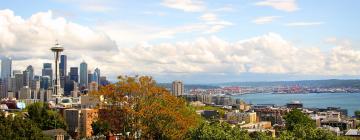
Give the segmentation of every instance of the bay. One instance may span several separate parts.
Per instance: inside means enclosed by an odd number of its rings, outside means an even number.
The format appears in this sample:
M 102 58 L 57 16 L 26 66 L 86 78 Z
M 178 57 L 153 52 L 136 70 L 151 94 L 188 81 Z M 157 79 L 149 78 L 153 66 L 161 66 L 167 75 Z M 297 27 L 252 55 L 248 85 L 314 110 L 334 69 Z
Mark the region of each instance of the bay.
M 254 104 L 274 104 L 279 106 L 286 105 L 286 103 L 288 103 L 292 101 L 299 101 L 303 103 L 304 107 L 313 108 L 340 107 L 348 110 L 348 114 L 349 116 L 353 116 L 354 115 L 354 111 L 359 110 L 360 110 L 360 93 L 317 93 L 295 94 L 280 94 L 262 93 L 258 93 L 256 94 L 246 94 L 233 96 L 233 98 L 237 99 L 241 99 L 248 103 Z

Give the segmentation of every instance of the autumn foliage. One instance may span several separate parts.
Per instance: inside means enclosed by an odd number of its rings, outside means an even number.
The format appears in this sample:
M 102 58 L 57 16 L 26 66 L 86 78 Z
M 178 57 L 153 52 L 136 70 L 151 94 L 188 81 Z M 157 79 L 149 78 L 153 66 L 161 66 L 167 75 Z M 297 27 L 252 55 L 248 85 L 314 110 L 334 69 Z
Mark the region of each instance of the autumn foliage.
M 194 112 L 196 111 L 187 106 L 185 101 L 170 94 L 165 88 L 157 86 L 155 81 L 151 77 L 145 76 L 137 77 L 130 77 L 126 76 L 124 77 L 120 77 L 118 82 L 101 88 L 95 95 L 104 95 L 105 100 L 100 107 L 100 124 L 105 124 L 109 125 L 109 129 L 107 133 L 111 132 L 113 134 L 121 134 L 125 137 L 129 138 L 158 139 L 184 139 L 189 130 L 189 129 L 197 127 L 200 117 Z

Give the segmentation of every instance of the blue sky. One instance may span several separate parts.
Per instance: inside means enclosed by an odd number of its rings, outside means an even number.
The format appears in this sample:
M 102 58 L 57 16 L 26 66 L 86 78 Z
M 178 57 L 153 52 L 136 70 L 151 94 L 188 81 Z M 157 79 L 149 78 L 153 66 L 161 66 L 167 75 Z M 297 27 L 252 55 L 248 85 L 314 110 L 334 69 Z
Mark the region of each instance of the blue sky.
M 76 66 L 82 59 L 92 64 L 92 68 L 100 67 L 107 76 L 114 77 L 120 74 L 139 74 L 152 75 L 161 82 L 167 82 L 173 80 L 183 80 L 189 83 L 208 83 L 230 81 L 258 81 L 342 78 L 357 78 L 360 74 L 356 69 L 360 67 L 359 44 L 360 20 L 359 15 L 360 1 L 356 0 L 250 0 L 151 0 L 51 0 L 47 1 L 25 0 L 16 0 L 12 1 L 1 1 L 0 8 L 3 12 L 0 17 L 8 17 L 0 21 L 0 28 L 3 35 L 2 51 L 0 55 L 13 57 L 20 70 L 30 61 L 37 60 L 39 64 L 31 64 L 41 69 L 41 62 L 51 61 L 51 56 L 41 53 L 46 47 L 46 39 L 50 39 L 48 45 L 55 38 L 60 40 L 68 52 L 63 53 L 70 55 L 71 65 Z M 20 57 L 24 52 L 16 51 L 25 44 L 40 52 Z M 27 28 L 35 28 L 36 37 L 27 32 Z M 19 38 L 29 37 L 37 41 L 20 41 Z M 7 43 L 8 38 L 13 38 L 13 42 Z M 22 21 L 15 20 L 18 15 Z M 115 50 L 110 53 L 104 50 Z M 282 54 L 282 50 L 290 52 Z

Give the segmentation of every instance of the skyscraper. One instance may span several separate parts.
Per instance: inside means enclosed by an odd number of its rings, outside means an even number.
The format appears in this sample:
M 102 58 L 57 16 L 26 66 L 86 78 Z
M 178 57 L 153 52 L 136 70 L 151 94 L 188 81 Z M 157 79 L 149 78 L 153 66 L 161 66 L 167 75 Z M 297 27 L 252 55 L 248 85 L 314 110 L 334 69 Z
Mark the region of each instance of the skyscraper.
M 173 81 L 172 84 L 172 95 L 175 96 L 179 96 L 183 95 L 184 91 L 184 86 L 182 82 L 177 80 L 178 81 Z
M 51 79 L 48 80 L 52 81 L 53 77 L 53 75 L 52 64 L 50 63 L 44 63 L 43 66 L 42 72 L 42 76 L 47 76 Z M 49 85 L 50 84 L 49 86 L 53 85 L 52 84 L 50 81 Z
M 11 77 L 12 66 L 12 62 L 11 58 L 5 57 L 1 60 L 1 78 L 7 78 Z
M 89 84 L 94 81 L 93 79 L 93 75 L 91 71 L 89 69 L 88 74 L 88 84 Z
M 70 69 L 70 73 L 69 74 L 70 78 L 68 79 L 75 81 L 77 84 L 79 81 L 78 67 L 71 67 Z
M 29 65 L 26 70 L 29 72 L 29 77 L 30 81 L 34 80 L 34 67 L 33 69 L 32 65 Z
M 94 71 L 93 77 L 93 81 L 95 81 L 99 86 L 100 84 L 100 69 L 98 68 L 97 67 Z
M 65 84 L 67 79 L 66 80 L 67 68 L 67 56 L 65 55 L 61 55 L 60 60 L 59 66 L 60 74 L 60 82 L 61 88 L 64 88 Z
M 84 60 L 80 65 L 80 86 L 83 87 L 87 87 L 88 83 L 88 73 L 87 64 Z
M 30 72 L 28 70 L 24 70 L 26 71 L 23 71 L 23 86 L 30 86 Z

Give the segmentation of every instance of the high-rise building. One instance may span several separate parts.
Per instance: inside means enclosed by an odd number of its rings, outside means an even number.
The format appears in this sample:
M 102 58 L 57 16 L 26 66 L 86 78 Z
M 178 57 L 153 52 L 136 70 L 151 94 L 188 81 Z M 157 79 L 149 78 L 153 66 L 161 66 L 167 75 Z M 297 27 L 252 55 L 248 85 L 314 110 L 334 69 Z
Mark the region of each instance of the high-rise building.
M 87 64 L 84 60 L 80 65 L 80 87 L 87 87 L 88 83 L 88 71 Z
M 1 78 L 7 78 L 11 77 L 12 66 L 12 62 L 11 58 L 5 57 L 2 59 L 1 60 Z
M 79 81 L 78 67 L 71 67 L 70 70 L 69 77 L 70 75 L 69 79 L 74 81 L 78 83 Z
M 23 71 L 23 86 L 30 86 L 30 72 L 28 70 L 24 70 L 26 71 Z
M 97 68 L 94 70 L 93 77 L 93 81 L 95 81 L 99 86 L 100 84 L 100 70 L 101 69 Z
M 60 60 L 59 66 L 60 74 L 60 82 L 61 88 L 64 88 L 67 78 L 66 80 L 67 77 L 66 75 L 67 73 L 67 56 L 65 55 L 61 55 Z
M 14 80 L 15 84 L 15 88 L 14 86 L 15 90 L 14 92 L 17 92 L 22 88 L 24 84 L 23 80 L 24 78 L 23 79 L 23 74 L 16 74 L 15 77 L 15 82 Z
M 91 71 L 89 69 L 88 74 L 88 84 L 94 81 L 93 79 L 93 75 Z
M 49 86 L 52 86 L 53 75 L 52 64 L 50 63 L 44 63 L 43 66 L 42 72 L 42 76 L 47 76 L 51 79 L 49 79 L 51 82 L 50 81 Z
M 31 99 L 31 89 L 27 86 L 23 86 L 25 87 L 22 87 L 19 93 L 19 99 Z
M 49 88 L 51 84 L 51 80 L 49 76 L 42 76 L 40 80 L 40 88 L 45 89 L 45 90 L 49 89 Z
M 13 70 L 13 76 L 15 76 L 17 74 L 21 74 L 23 73 L 19 70 Z
M 2 79 L 0 79 L 0 100 L 1 98 L 5 98 L 8 96 L 6 95 L 8 91 L 5 89 L 5 83 L 6 81 Z
M 180 81 L 176 80 L 178 81 L 173 81 L 172 84 L 172 95 L 175 96 L 179 96 L 183 95 L 184 91 L 184 86 L 182 82 L 183 81 Z
M 30 81 L 34 80 L 34 67 L 33 69 L 32 65 L 29 65 L 26 69 L 29 73 L 29 75 Z
M 27 76 L 28 80 L 27 78 L 28 82 L 28 85 L 31 89 L 34 81 L 34 67 L 33 69 L 32 65 L 29 65 L 26 69 L 28 76 L 27 74 L 28 78 Z

